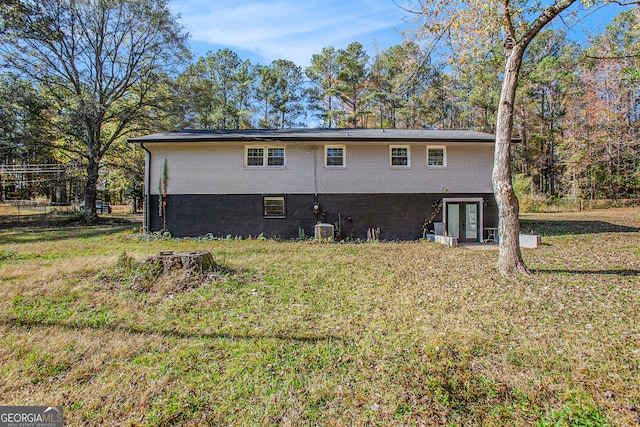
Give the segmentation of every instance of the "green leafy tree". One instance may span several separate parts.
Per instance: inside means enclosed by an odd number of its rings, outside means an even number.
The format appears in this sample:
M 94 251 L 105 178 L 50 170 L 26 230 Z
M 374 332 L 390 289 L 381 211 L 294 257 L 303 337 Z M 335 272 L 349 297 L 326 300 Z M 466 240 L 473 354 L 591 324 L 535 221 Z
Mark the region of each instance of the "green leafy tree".
M 53 138 L 54 132 L 50 125 L 50 102 L 27 81 L 14 74 L 0 74 L 0 164 L 9 165 L 40 164 L 56 163 L 55 154 L 51 145 L 41 143 Z M 64 199 L 64 183 L 64 174 L 41 174 L 31 173 L 27 175 L 5 175 L 0 177 L 5 179 L 0 184 L 0 201 L 5 198 L 9 189 L 19 185 L 19 192 L 16 196 L 27 198 L 39 195 L 44 195 L 56 200 L 58 193 Z
M 463 128 L 459 123 L 461 113 L 459 107 L 462 103 L 462 99 L 458 98 L 459 88 L 459 83 L 452 75 L 442 72 L 442 66 L 435 66 L 431 60 L 431 54 L 419 48 L 417 44 L 410 42 L 406 42 L 401 46 L 395 46 L 384 52 L 395 71 L 392 72 L 391 96 L 393 97 L 395 126 L 401 128 Z
M 369 75 L 369 86 L 371 93 L 370 116 L 373 123 L 372 127 L 381 128 L 395 128 L 395 113 L 399 103 L 393 89 L 393 81 L 402 69 L 401 59 L 386 51 L 376 52 L 371 65 Z
M 566 113 L 570 107 L 571 99 L 581 91 L 577 70 L 579 57 L 583 53 L 578 45 L 569 41 L 562 31 L 548 30 L 540 33 L 537 39 L 532 43 L 523 63 L 523 71 L 519 90 L 522 95 L 519 102 L 526 104 L 519 108 L 518 112 L 526 111 L 527 119 L 517 116 L 515 120 L 521 123 L 521 142 L 516 149 L 522 162 L 526 162 L 527 175 L 533 177 L 539 191 L 550 196 L 555 196 L 564 165 L 561 158 L 564 153 L 558 150 L 563 146 Z
M 415 52 L 410 52 L 402 46 L 394 46 L 375 55 L 370 72 L 370 86 L 372 97 L 372 111 L 374 118 L 375 127 L 386 128 L 398 128 L 397 116 L 398 110 L 404 105 L 403 101 L 410 99 L 417 85 L 406 86 L 401 84 L 401 78 L 413 62 L 412 59 Z M 414 82 L 418 81 L 418 76 L 414 75 L 410 80 Z M 406 93 L 400 93 L 405 89 Z
M 85 198 L 87 223 L 96 220 L 95 201 L 101 160 L 115 141 L 129 133 L 141 129 L 141 124 L 160 113 L 167 99 L 162 91 L 154 90 L 161 79 L 187 57 L 186 36 L 169 9 L 167 1 L 133 0 L 43 0 L 36 2 L 24 0 L 16 3 L 18 7 L 0 12 L 1 25 L 5 30 L 1 37 L 0 47 L 5 63 L 42 88 L 55 102 L 61 132 L 65 135 L 62 148 L 82 158 L 86 168 Z
M 199 58 L 195 64 L 191 64 L 178 78 L 178 85 L 185 112 L 185 125 L 189 127 L 208 129 L 238 129 L 246 124 L 250 102 L 249 94 L 251 85 L 254 79 L 250 62 L 241 60 L 236 53 L 228 49 L 223 49 L 214 53 L 209 52 L 204 56 Z
M 268 66 L 259 65 L 256 69 L 256 74 L 258 77 L 258 82 L 256 85 L 256 98 L 258 105 L 257 111 L 260 111 L 259 127 L 263 129 L 272 129 L 277 127 L 274 119 L 272 115 L 274 101 L 277 81 L 277 77 L 274 71 Z
M 109 151 L 105 155 L 100 173 L 100 178 L 104 183 L 104 187 L 105 193 L 102 197 L 107 201 L 113 204 L 121 204 L 130 203 L 132 212 L 136 212 L 142 205 L 144 185 L 145 155 L 144 150 L 136 144 L 128 144 L 125 139 L 120 139 L 114 143 Z
M 301 68 L 290 61 L 280 59 L 272 62 L 271 66 L 261 66 L 258 70 L 259 82 L 256 89 L 257 98 L 262 117 L 259 123 L 261 128 L 268 129 L 291 127 L 300 123 L 296 121 L 306 112 L 303 105 L 306 93 L 304 86 L 304 75 Z
M 339 49 L 336 60 L 338 67 L 336 93 L 342 103 L 344 114 L 340 123 L 341 126 L 362 127 L 367 127 L 364 119 L 368 113 L 367 109 L 371 99 L 371 94 L 369 88 L 369 72 L 368 67 L 369 57 L 360 43 L 354 42 L 348 45 L 346 49 Z
M 480 131 L 492 133 L 495 132 L 495 126 L 499 95 L 500 89 L 497 83 L 499 80 L 498 76 L 499 72 L 498 61 L 493 58 L 491 58 L 476 62 L 474 69 L 456 73 L 459 77 L 458 80 L 462 86 L 461 94 L 461 98 L 465 100 L 465 107 L 462 113 L 462 120 L 468 124 L 463 127 L 476 129 Z
M 322 49 L 321 54 L 313 54 L 311 60 L 311 65 L 304 70 L 311 83 L 311 87 L 308 91 L 309 103 L 309 110 L 316 112 L 316 117 L 322 120 L 322 127 L 328 128 L 332 128 L 337 125 L 339 116 L 343 113 L 337 110 L 338 102 L 336 97 L 337 93 L 337 75 L 338 71 L 337 56 L 337 52 L 334 47 L 330 46 Z
M 445 129 L 455 129 L 468 128 L 465 124 L 461 123 L 463 100 L 460 95 L 462 92 L 460 83 L 451 75 L 443 72 L 440 70 L 433 68 L 429 79 L 430 85 L 428 89 L 422 93 L 420 101 L 424 106 L 424 122 L 427 127 Z M 414 123 L 413 109 L 409 109 L 408 115 Z
M 297 120 L 306 113 L 303 105 L 306 93 L 304 86 L 304 74 L 301 68 L 290 61 L 280 59 L 275 61 L 271 65 L 271 69 L 275 78 L 275 89 L 272 100 L 272 110 L 277 128 L 286 128 L 303 125 Z

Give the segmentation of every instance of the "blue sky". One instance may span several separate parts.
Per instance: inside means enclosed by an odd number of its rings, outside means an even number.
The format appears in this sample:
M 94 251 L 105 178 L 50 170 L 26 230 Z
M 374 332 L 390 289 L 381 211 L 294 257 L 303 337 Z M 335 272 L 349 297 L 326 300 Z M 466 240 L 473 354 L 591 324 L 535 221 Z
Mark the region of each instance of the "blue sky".
M 288 59 L 303 67 L 309 65 L 312 54 L 319 53 L 323 47 L 344 48 L 354 40 L 362 43 L 368 54 L 374 54 L 376 42 L 381 50 L 402 42 L 400 31 L 405 28 L 403 21 L 404 12 L 390 0 L 233 0 L 229 1 L 183 0 L 171 0 L 172 12 L 182 15 L 182 22 L 191 36 L 191 48 L 199 55 L 226 47 L 236 52 L 241 58 L 267 65 L 275 59 Z
M 242 58 L 266 65 L 277 59 L 287 59 L 303 67 L 309 65 L 312 54 L 319 53 L 323 47 L 333 46 L 337 49 L 344 48 L 353 41 L 360 42 L 371 57 L 377 50 L 383 50 L 403 41 L 402 32 L 407 27 L 404 20 L 406 13 L 395 5 L 392 0 L 190 0 L 169 0 L 172 11 L 181 15 L 183 24 L 191 35 L 191 46 L 197 57 L 222 48 L 230 48 Z M 587 32 L 598 33 L 623 9 L 613 4 L 594 11 L 578 24 L 573 26 L 567 18 L 570 28 L 560 21 L 555 23 L 555 27 L 568 31 L 569 37 L 584 42 Z

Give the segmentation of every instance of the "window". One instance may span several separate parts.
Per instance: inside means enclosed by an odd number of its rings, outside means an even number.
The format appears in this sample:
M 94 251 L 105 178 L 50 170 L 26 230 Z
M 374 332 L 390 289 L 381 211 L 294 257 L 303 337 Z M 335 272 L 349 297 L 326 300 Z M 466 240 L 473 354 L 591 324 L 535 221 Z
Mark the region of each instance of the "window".
M 390 146 L 391 167 L 410 167 L 410 151 L 409 146 Z
M 446 153 L 446 147 L 442 146 L 428 146 L 427 149 L 427 163 L 428 167 L 437 168 L 444 168 L 447 166 Z
M 246 153 L 247 151 L 246 158 L 246 166 L 264 166 L 264 148 L 247 148 Z
M 330 167 L 346 167 L 345 156 L 345 146 L 325 146 L 325 166 Z
M 268 148 L 268 152 L 267 163 L 268 166 L 285 166 L 285 150 L 281 147 L 277 148 Z
M 259 147 L 247 146 L 245 149 L 245 165 L 248 167 L 285 167 L 285 147 Z
M 284 196 L 272 196 L 266 197 L 263 198 L 264 214 L 265 217 L 285 217 L 285 200 Z

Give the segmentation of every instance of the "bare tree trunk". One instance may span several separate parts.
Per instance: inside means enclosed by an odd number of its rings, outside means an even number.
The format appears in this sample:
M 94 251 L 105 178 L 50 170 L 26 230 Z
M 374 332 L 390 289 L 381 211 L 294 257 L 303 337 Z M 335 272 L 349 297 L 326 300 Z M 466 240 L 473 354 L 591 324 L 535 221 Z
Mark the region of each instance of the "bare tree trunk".
M 94 158 L 89 158 L 89 162 L 87 166 L 87 179 L 85 189 L 85 211 L 84 216 L 86 224 L 91 224 L 96 222 L 97 218 L 96 202 L 97 196 L 97 188 L 99 164 Z
M 519 70 L 524 52 L 524 47 L 516 45 L 510 53 L 507 58 L 497 117 L 495 150 L 494 157 L 494 166 L 492 174 L 492 182 L 499 213 L 499 248 L 498 271 L 504 276 L 512 276 L 518 274 L 531 275 L 522 258 L 519 242 L 520 227 L 519 220 L 519 204 L 512 185 L 511 162 L 511 153 L 510 148 L 515 96 Z

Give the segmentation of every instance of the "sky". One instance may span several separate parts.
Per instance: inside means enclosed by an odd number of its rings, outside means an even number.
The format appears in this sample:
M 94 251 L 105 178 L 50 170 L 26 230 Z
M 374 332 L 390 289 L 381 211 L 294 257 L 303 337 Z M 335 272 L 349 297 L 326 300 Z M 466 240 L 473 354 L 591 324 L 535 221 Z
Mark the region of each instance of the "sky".
M 380 51 L 402 42 L 401 32 L 405 27 L 403 20 L 404 12 L 390 0 L 189 0 L 171 0 L 170 5 L 173 12 L 181 15 L 183 23 L 190 34 L 192 50 L 198 55 L 224 48 L 232 50 L 242 58 L 266 65 L 277 59 L 287 59 L 303 67 L 309 65 L 312 54 L 321 52 L 322 48 L 330 46 L 340 49 L 355 41 L 360 42 L 371 56 L 374 52 L 377 43 Z
M 210 51 L 227 48 L 237 53 L 241 59 L 248 59 L 253 63 L 267 65 L 277 59 L 287 59 L 304 68 L 310 64 L 311 56 L 320 52 L 325 47 L 346 48 L 349 43 L 356 41 L 362 44 L 369 56 L 402 42 L 402 33 L 406 28 L 407 13 L 400 8 L 391 0 L 170 0 L 170 6 L 173 12 L 181 16 L 181 21 L 191 36 L 190 44 L 196 58 Z M 570 38 L 584 43 L 588 33 L 595 34 L 602 32 L 606 26 L 622 9 L 615 5 L 609 5 L 593 12 L 578 24 L 558 21 L 554 26 L 568 32 Z

